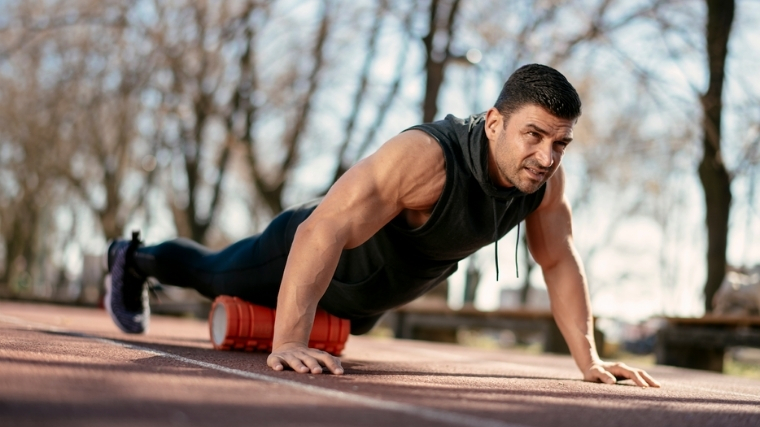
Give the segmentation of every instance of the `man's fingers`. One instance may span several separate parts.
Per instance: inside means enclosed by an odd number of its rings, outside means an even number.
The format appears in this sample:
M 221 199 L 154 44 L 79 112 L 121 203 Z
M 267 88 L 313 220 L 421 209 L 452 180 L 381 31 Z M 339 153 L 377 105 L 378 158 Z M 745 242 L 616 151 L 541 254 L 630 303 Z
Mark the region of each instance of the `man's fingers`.
M 658 388 L 661 387 L 660 383 L 657 381 L 646 372 L 644 371 L 640 371 L 641 375 L 644 379 L 650 386 Z
M 268 365 L 275 370 L 279 371 L 284 369 L 284 367 L 288 367 L 297 372 L 304 373 L 311 371 L 307 366 L 303 364 L 299 358 L 294 356 L 292 353 L 286 353 L 284 354 L 272 354 L 268 357 L 267 362 Z
M 607 384 L 615 384 L 616 380 L 614 376 L 609 372 L 600 366 L 596 366 L 591 368 L 585 378 L 586 381 L 597 382 L 601 382 Z
M 318 374 L 322 373 L 322 367 L 319 361 L 310 354 L 306 353 L 301 356 L 301 360 L 303 364 L 307 367 L 312 374 Z
M 607 384 L 615 384 L 617 381 L 614 375 L 613 375 L 609 372 L 601 368 L 598 377 L 601 381 Z
M 658 387 L 660 385 L 644 371 L 639 369 L 632 368 L 622 363 L 620 364 L 609 368 L 615 375 L 632 380 L 638 387 L 646 388 L 652 385 Z
M 615 384 L 618 379 L 630 379 L 638 386 L 643 388 L 654 387 L 661 387 L 660 383 L 655 380 L 647 373 L 643 370 L 630 367 L 623 363 L 609 363 L 601 362 L 591 366 L 584 375 L 585 381 L 597 381 L 609 384 Z
M 648 383 L 644 381 L 642 377 L 640 375 L 636 370 L 629 370 L 627 373 L 629 379 L 633 380 L 636 385 L 640 387 L 646 388 L 648 387 Z
M 267 359 L 267 365 L 274 370 L 278 371 L 282 371 L 284 368 L 283 362 L 282 362 L 281 358 L 275 355 L 270 355 Z
M 284 358 L 290 368 L 297 372 L 302 373 L 306 373 L 310 372 L 310 368 L 303 362 L 301 357 L 297 357 L 296 355 L 292 354 L 284 354 Z
M 340 375 L 344 372 L 339 359 L 319 350 L 313 349 L 303 350 L 299 349 L 294 351 L 286 351 L 271 354 L 267 360 L 268 366 L 277 371 L 282 371 L 285 367 L 289 367 L 295 371 L 301 373 L 306 373 L 319 374 L 323 372 L 323 365 L 334 374 Z
M 334 374 L 338 375 L 343 374 L 343 369 L 340 363 L 340 359 L 329 354 L 321 351 L 318 357 L 320 361 L 328 370 Z

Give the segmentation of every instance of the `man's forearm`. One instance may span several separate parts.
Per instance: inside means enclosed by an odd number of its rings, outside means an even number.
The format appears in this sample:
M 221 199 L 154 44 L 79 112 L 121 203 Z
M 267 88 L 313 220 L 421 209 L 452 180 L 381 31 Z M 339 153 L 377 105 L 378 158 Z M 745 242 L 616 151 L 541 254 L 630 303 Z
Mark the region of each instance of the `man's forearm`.
M 325 227 L 304 224 L 297 231 L 286 265 L 278 298 L 273 341 L 273 350 L 277 350 L 280 346 L 291 344 L 307 346 L 318 302 L 326 290 L 335 271 L 344 243 L 335 237 L 341 234 Z
M 573 357 L 580 370 L 584 372 L 593 364 L 600 360 L 594 341 L 593 326 L 593 321 L 588 290 L 583 269 L 576 256 L 561 262 L 548 269 L 544 269 L 544 275 L 550 295 L 553 316 L 561 332 L 567 343 Z

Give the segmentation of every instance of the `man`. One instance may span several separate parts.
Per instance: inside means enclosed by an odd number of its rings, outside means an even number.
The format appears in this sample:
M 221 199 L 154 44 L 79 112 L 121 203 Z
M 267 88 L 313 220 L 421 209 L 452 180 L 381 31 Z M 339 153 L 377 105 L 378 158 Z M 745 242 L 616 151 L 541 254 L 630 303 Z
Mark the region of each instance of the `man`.
M 266 363 L 276 371 L 288 367 L 300 373 L 321 373 L 324 367 L 334 374 L 344 373 L 338 358 L 306 346 L 317 306 L 338 317 L 350 319 L 353 334 L 367 333 L 384 312 L 412 300 L 444 280 L 456 270 L 457 262 L 484 246 L 494 243 L 525 218 L 530 252 L 542 268 L 551 298 L 553 315 L 586 381 L 615 383 L 617 378 L 628 378 L 643 387 L 660 385 L 643 371 L 620 364 L 601 361 L 595 348 L 588 290 L 583 267 L 573 245 L 570 209 L 564 195 L 564 174 L 559 164 L 573 136 L 573 127 L 582 110 L 578 94 L 562 74 L 549 67 L 533 64 L 518 69 L 507 81 L 494 107 L 485 113 L 462 120 L 450 116 L 436 123 L 416 126 L 396 136 L 341 177 L 320 202 L 296 207 L 280 214 L 262 234 L 241 241 L 215 254 L 185 239 L 143 248 L 138 240 L 113 242 L 108 252 L 112 286 L 107 296 L 107 307 L 122 331 L 138 333 L 146 329 L 149 311 L 144 281 L 149 276 L 167 284 L 191 287 L 211 298 L 225 294 L 277 309 L 272 352 Z

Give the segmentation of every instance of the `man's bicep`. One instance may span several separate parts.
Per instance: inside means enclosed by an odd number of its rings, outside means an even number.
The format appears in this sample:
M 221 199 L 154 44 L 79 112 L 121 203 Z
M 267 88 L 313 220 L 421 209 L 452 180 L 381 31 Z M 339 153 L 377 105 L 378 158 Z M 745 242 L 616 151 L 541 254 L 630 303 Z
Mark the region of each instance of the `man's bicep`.
M 572 217 L 569 204 L 565 197 L 561 195 L 561 199 L 534 212 L 526 219 L 528 246 L 531 254 L 539 265 L 545 269 L 550 268 L 573 254 L 572 243 Z

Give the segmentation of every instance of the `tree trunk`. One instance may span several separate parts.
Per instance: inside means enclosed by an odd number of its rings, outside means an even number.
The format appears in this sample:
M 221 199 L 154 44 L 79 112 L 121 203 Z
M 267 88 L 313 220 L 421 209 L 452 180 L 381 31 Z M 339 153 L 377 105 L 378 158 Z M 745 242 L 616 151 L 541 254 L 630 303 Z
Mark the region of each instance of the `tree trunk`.
M 423 106 L 423 123 L 433 122 L 437 111 L 437 103 L 439 92 L 445 76 L 445 68 L 451 56 L 450 48 L 454 35 L 454 21 L 460 2 L 459 0 L 455 0 L 448 2 L 440 0 L 432 0 L 430 5 L 429 24 L 429 32 L 423 39 L 426 52 L 426 61 L 425 65 L 426 77 L 426 85 Z M 445 43 L 441 46 L 437 46 L 436 38 L 437 34 L 444 37 Z
M 468 259 L 468 264 L 465 277 L 464 304 L 466 305 L 470 305 L 474 304 L 477 289 L 480 283 L 481 275 L 480 269 L 475 265 L 473 256 Z
M 706 209 L 706 222 L 708 234 L 707 267 L 707 279 L 704 289 L 706 313 L 712 311 L 712 300 L 725 275 L 728 226 L 731 198 L 730 178 L 721 154 L 721 124 L 723 84 L 725 79 L 725 63 L 728 42 L 734 14 L 735 4 L 734 0 L 707 0 L 707 17 L 706 40 L 709 74 L 709 85 L 706 93 L 702 95 L 701 100 L 703 111 L 703 156 L 698 169 L 705 195 Z

